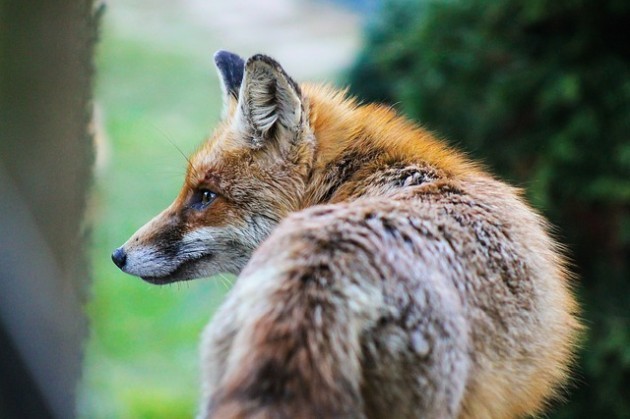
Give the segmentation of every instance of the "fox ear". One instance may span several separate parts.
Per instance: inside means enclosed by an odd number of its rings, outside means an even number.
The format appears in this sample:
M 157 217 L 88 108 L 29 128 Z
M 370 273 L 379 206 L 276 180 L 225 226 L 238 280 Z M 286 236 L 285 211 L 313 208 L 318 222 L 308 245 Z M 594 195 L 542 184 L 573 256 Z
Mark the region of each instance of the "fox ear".
M 245 66 L 245 73 L 239 96 L 236 122 L 242 130 L 249 131 L 252 135 L 255 147 L 262 146 L 260 142 L 276 134 L 279 126 L 294 134 L 300 127 L 303 112 L 300 88 L 286 73 L 282 67 L 274 60 L 267 56 L 259 54 L 249 58 Z
M 231 98 L 238 100 L 239 92 L 243 78 L 245 63 L 241 57 L 233 53 L 223 50 L 219 50 L 214 55 L 214 60 L 219 74 L 221 78 L 224 95 L 224 101 L 226 102 Z

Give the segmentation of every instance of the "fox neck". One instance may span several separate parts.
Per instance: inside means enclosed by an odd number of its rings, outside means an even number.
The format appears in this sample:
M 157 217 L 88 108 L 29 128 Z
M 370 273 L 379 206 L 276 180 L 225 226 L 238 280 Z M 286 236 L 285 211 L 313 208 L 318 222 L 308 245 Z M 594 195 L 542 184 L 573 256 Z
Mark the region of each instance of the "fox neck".
M 354 99 L 348 99 L 343 91 L 336 91 L 326 86 L 305 84 L 302 88 L 309 102 L 309 122 L 316 141 L 313 163 L 306 185 L 302 208 L 314 205 L 344 201 L 359 197 L 367 177 L 393 166 L 400 167 L 411 164 L 434 172 L 437 176 L 451 178 L 474 175 L 481 172 L 461 154 L 447 147 L 436 139 L 428 132 L 399 116 L 390 108 L 377 105 L 360 106 Z

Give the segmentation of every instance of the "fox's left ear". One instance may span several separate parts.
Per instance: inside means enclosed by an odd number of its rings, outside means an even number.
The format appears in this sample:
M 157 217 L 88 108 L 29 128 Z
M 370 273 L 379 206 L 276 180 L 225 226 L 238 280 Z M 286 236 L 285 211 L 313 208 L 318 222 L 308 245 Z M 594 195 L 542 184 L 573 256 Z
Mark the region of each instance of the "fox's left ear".
M 238 100 L 239 91 L 242 83 L 245 64 L 244 60 L 236 54 L 223 50 L 219 50 L 214 55 L 214 61 L 221 79 L 225 105 L 230 99 Z
M 248 132 L 253 140 L 252 146 L 257 147 L 262 146 L 262 142 L 279 133 L 288 131 L 289 134 L 296 134 L 301 126 L 303 110 L 300 88 L 286 73 L 279 63 L 267 56 L 259 54 L 250 57 L 245 65 L 245 72 L 239 95 L 237 113 L 234 121 L 238 129 Z

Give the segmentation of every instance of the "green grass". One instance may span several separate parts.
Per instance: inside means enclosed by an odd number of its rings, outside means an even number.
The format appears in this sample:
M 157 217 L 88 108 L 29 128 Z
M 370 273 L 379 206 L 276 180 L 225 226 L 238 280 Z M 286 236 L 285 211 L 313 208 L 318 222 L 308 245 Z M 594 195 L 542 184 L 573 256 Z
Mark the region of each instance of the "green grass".
M 122 31 L 115 13 L 107 13 L 97 57 L 96 101 L 104 111 L 105 128 L 111 148 L 110 164 L 96 176 L 90 212 L 93 223 L 91 258 L 93 282 L 87 309 L 90 322 L 89 340 L 86 344 L 83 376 L 78 391 L 78 413 L 82 418 L 168 418 L 191 417 L 194 413 L 199 391 L 198 341 L 200 333 L 226 292 L 228 286 L 219 279 L 200 280 L 163 287 L 157 287 L 120 272 L 110 260 L 111 251 L 123 243 L 135 230 L 168 205 L 175 197 L 182 183 L 186 161 L 177 149 L 188 155 L 206 137 L 220 115 L 221 93 L 211 60 L 212 44 L 193 49 L 178 47 L 178 39 L 167 37 L 136 36 L 133 31 Z M 179 43 L 188 45 L 189 33 L 182 27 Z

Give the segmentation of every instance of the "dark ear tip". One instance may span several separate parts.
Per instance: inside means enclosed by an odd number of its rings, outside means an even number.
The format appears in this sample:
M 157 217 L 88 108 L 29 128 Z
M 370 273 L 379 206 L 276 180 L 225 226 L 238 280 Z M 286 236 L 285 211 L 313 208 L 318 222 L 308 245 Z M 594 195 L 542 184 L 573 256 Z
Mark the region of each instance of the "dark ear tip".
M 225 50 L 217 50 L 213 56 L 215 64 L 218 66 L 224 65 L 231 62 L 242 62 L 242 58 L 236 54 Z
M 219 50 L 214 55 L 214 61 L 223 81 L 225 92 L 237 98 L 240 87 L 242 82 L 244 70 L 244 62 L 242 58 L 236 54 L 223 50 Z

